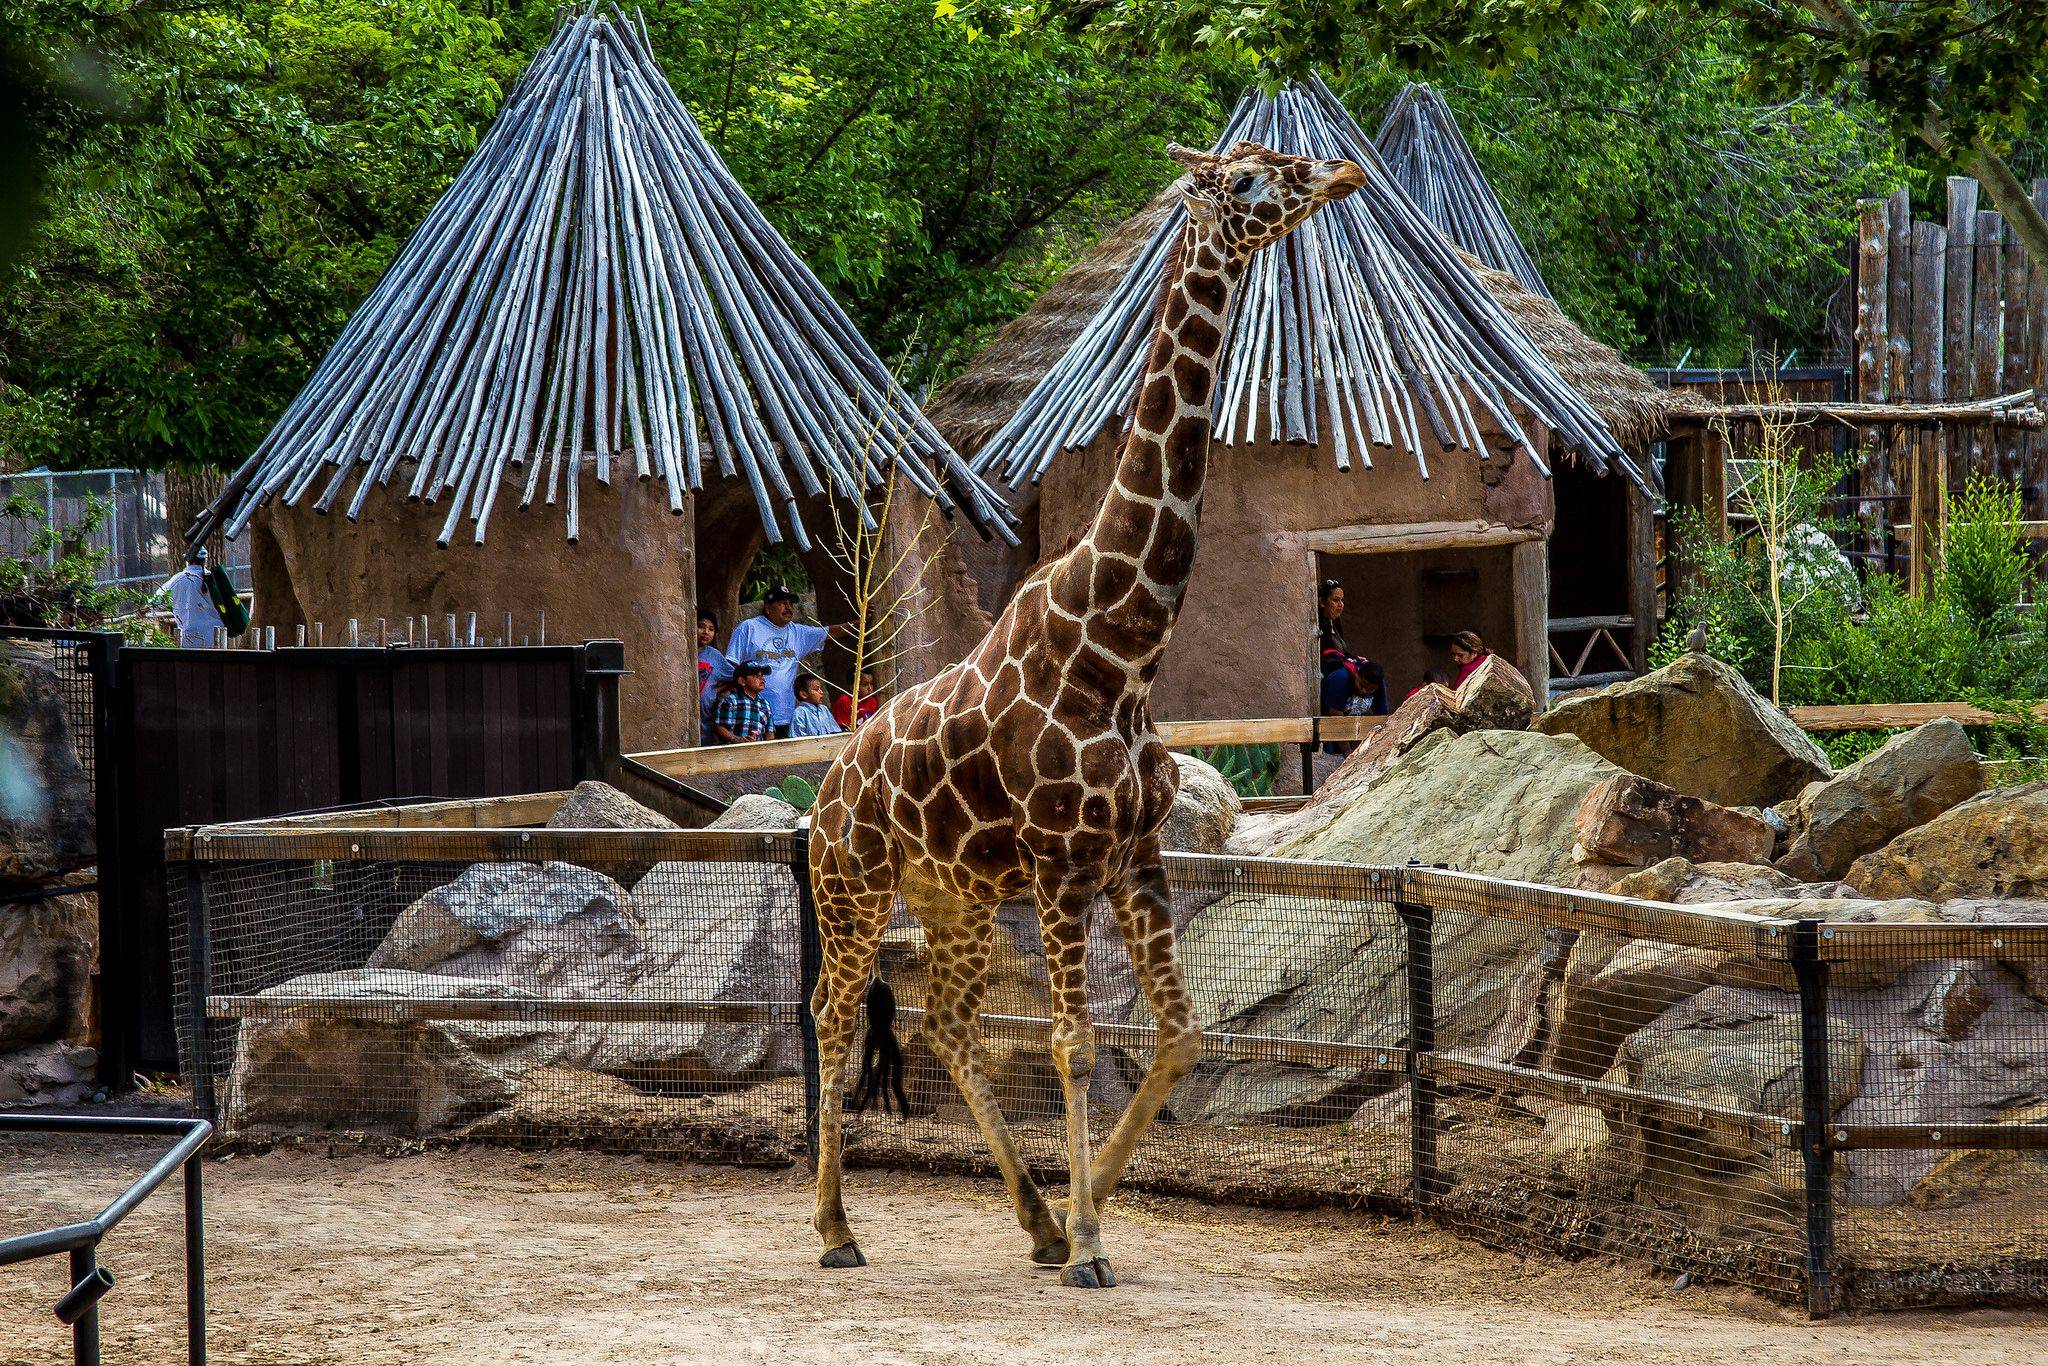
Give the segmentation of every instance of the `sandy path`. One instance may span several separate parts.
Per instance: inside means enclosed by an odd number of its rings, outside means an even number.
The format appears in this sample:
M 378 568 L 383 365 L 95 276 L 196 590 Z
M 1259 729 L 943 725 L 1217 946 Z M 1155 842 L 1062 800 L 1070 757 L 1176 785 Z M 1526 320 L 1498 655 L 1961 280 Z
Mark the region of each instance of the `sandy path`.
M 872 1264 L 859 1272 L 818 1271 L 806 1189 L 792 1174 L 691 1167 L 607 1156 L 479 1151 L 392 1159 L 277 1153 L 208 1164 L 214 1360 L 225 1363 L 792 1361 L 1501 1361 L 1950 1362 L 2041 1361 L 2048 1352 L 2048 1316 L 1996 1313 L 1851 1318 L 1823 1325 L 1733 1291 L 1669 1289 L 1666 1280 L 1610 1265 L 1537 1263 L 1479 1248 L 1436 1230 L 1350 1215 L 1266 1213 L 1139 1196 L 1119 1198 L 1104 1231 L 1123 1286 L 1101 1293 L 1062 1291 L 1052 1273 L 1031 1268 L 997 1183 L 854 1172 L 847 1203 Z M 183 1361 L 175 1187 L 135 1215 L 104 1251 L 119 1284 L 104 1306 L 109 1361 Z M 92 1209 L 135 1171 L 138 1149 L 114 1141 L 80 1159 L 29 1146 L 0 1147 L 0 1228 L 11 1232 Z M 68 1360 L 66 1336 L 49 1314 L 63 1271 L 49 1262 L 0 1271 L 0 1363 Z

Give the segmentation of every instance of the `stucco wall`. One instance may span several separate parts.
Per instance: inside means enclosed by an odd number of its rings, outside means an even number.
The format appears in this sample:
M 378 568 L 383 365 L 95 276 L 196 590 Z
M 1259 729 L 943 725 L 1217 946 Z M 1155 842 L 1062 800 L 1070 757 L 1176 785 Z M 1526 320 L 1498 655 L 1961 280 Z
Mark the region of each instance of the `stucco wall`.
M 1551 485 L 1523 452 L 1482 465 L 1471 453 L 1441 452 L 1430 460 L 1428 480 L 1409 456 L 1382 451 L 1374 468 L 1337 473 L 1328 446 L 1215 446 L 1204 503 L 1201 537 L 1184 606 L 1153 693 L 1153 714 L 1163 719 L 1229 718 L 1308 714 L 1314 710 L 1307 638 L 1315 619 L 1316 552 L 1358 553 L 1460 544 L 1492 548 L 1507 557 L 1508 588 L 1504 636 L 1489 643 L 1541 685 L 1547 584 L 1542 546 L 1552 518 Z M 1040 543 L 1051 554 L 1085 531 L 1112 477 L 1118 438 L 1113 433 L 1057 458 L 1040 488 Z M 1370 629 L 1373 605 L 1354 601 L 1346 614 L 1360 635 Z
M 621 683 L 622 739 L 627 749 L 665 747 L 694 741 L 695 692 L 692 516 L 669 513 L 664 492 L 628 478 L 606 489 L 586 480 L 581 495 L 581 539 L 572 546 L 565 539 L 560 508 L 517 508 L 519 488 L 508 485 L 493 514 L 483 547 L 473 544 L 467 531 L 445 550 L 433 543 L 448 507 L 376 499 L 359 520 L 273 506 L 257 517 L 253 549 L 256 620 L 285 632 L 302 623 L 323 622 L 330 643 L 352 616 L 368 631 L 379 616 L 393 623 L 424 613 L 438 621 L 446 613 L 478 612 L 480 635 L 497 635 L 507 610 L 515 615 L 515 635 L 532 632 L 538 611 L 545 611 L 550 641 L 621 638 L 632 674 Z

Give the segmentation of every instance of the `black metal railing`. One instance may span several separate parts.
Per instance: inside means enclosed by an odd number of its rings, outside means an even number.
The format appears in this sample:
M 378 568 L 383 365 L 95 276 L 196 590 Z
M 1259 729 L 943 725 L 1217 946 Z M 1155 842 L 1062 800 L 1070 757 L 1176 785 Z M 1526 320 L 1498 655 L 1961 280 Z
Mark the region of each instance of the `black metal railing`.
M 156 1163 L 92 1218 L 0 1239 L 0 1267 L 49 1256 L 68 1255 L 71 1286 L 53 1307 L 56 1317 L 72 1329 L 74 1363 L 95 1366 L 101 1359 L 99 1303 L 116 1285 L 112 1273 L 98 1263 L 97 1249 L 104 1238 L 175 1173 L 183 1169 L 188 1361 L 196 1366 L 206 1361 L 203 1190 L 199 1164 L 194 1160 L 214 1132 L 212 1123 L 201 1118 L 0 1113 L 0 1133 L 83 1135 L 177 1135 L 176 1142 Z

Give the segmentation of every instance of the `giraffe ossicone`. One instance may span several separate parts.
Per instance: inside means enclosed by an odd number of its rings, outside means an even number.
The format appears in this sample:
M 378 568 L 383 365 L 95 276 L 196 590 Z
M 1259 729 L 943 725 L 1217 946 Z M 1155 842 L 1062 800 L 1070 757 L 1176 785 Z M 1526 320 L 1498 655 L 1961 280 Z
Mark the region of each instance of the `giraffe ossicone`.
M 925 930 L 931 965 L 925 1031 L 995 1153 L 1036 1262 L 1060 1265 L 1064 1284 L 1093 1288 L 1116 1283 L 1099 1232 L 1099 1214 L 1143 1135 L 1200 1052 L 1200 1029 L 1179 967 L 1158 832 L 1175 798 L 1178 768 L 1151 725 L 1145 704 L 1192 569 L 1210 438 L 1212 401 L 1233 291 L 1253 255 L 1365 181 L 1356 163 L 1294 157 L 1242 142 L 1222 155 L 1167 147 L 1187 172 L 1178 185 L 1189 214 L 1165 269 L 1150 347 L 1114 479 L 1087 536 L 1028 575 L 980 644 L 959 663 L 896 697 L 857 732 L 825 775 L 813 813 L 809 861 L 824 955 L 813 1002 L 822 1077 L 816 1218 L 827 1268 L 866 1265 L 842 1209 L 841 1143 L 844 1073 L 856 1017 L 899 891 Z M 1053 1057 L 1061 1079 L 1069 1139 L 1070 1192 L 1062 1219 L 1037 1190 L 1007 1128 L 981 1059 L 978 1020 L 989 972 L 995 905 L 1029 890 L 1037 905 L 1050 985 Z M 1095 1056 L 1084 969 L 1090 908 L 1105 895 L 1159 1030 L 1151 1067 L 1098 1152 L 1090 1142 L 1087 1096 Z

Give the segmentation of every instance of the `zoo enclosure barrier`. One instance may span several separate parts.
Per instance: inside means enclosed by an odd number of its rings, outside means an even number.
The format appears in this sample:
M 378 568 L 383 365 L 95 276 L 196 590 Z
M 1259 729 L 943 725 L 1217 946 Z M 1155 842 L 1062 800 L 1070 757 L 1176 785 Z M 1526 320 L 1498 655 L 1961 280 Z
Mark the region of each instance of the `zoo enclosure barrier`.
M 206 1360 L 204 1262 L 204 1210 L 201 1165 L 194 1160 L 213 1133 L 213 1124 L 202 1118 L 0 1113 L 0 1134 L 68 1135 L 175 1136 L 176 1141 L 150 1168 L 90 1219 L 0 1239 L 0 1267 L 61 1254 L 67 1255 L 72 1285 L 54 1306 L 55 1317 L 72 1328 L 74 1362 L 81 1366 L 98 1366 L 101 1351 L 98 1303 L 116 1286 L 113 1275 L 97 1262 L 98 1244 L 169 1177 L 182 1169 L 184 1176 L 184 1240 L 188 1363 L 203 1366 Z
M 101 583 L 141 591 L 152 591 L 180 569 L 184 559 L 168 525 L 166 482 L 163 473 L 128 469 L 102 469 L 81 471 L 32 471 L 0 474 L 0 505 L 20 496 L 40 515 L 35 522 L 0 516 L 0 555 L 19 559 L 28 556 L 37 532 L 45 525 L 74 540 L 86 516 L 88 500 L 96 499 L 105 505 L 105 517 L 89 538 L 89 548 L 105 552 L 108 558 L 96 576 Z M 239 591 L 251 589 L 248 533 L 227 540 L 223 568 Z M 40 556 L 45 565 L 55 564 L 61 551 L 53 545 Z
M 1817 902 L 1834 920 L 1772 918 L 1515 883 L 1440 870 L 1176 854 L 1168 864 L 1185 973 L 1205 1034 L 1204 1054 L 1135 1158 L 1126 1182 L 1155 1191 L 1282 1205 L 1335 1204 L 1414 1212 L 1496 1245 L 1572 1257 L 1598 1255 L 1750 1287 L 1824 1314 L 1835 1308 L 2048 1300 L 2048 925 L 1998 922 L 1985 906 L 1945 919 L 1925 902 Z M 181 1028 L 198 1105 L 232 1143 L 481 1141 L 602 1147 L 757 1163 L 785 1163 L 807 1152 L 819 1094 L 806 1000 L 820 968 L 800 832 L 539 830 L 561 793 L 524 799 L 171 831 L 167 853 L 178 879 Z M 989 996 L 977 1004 L 985 1063 L 1027 1163 L 1043 1181 L 1064 1182 L 1064 1124 L 1034 911 L 1010 902 L 994 916 Z M 907 1055 L 902 1102 L 850 1117 L 848 1162 L 962 1172 L 991 1171 L 987 1149 L 923 1037 L 932 976 L 924 934 L 901 910 L 880 949 Z M 1156 1031 L 1107 913 L 1097 912 L 1088 955 L 1098 1055 L 1088 1092 L 1106 1130 L 1148 1063 Z

